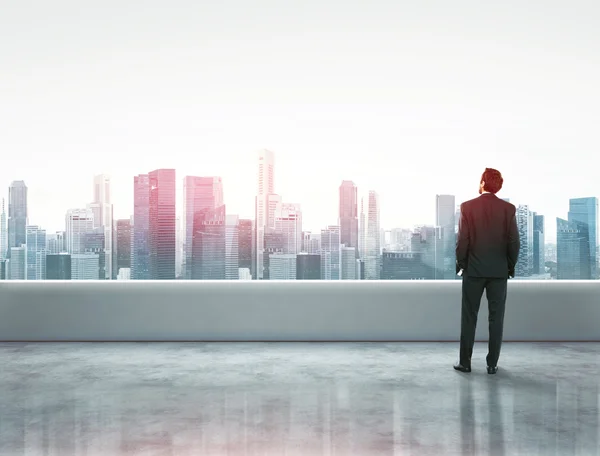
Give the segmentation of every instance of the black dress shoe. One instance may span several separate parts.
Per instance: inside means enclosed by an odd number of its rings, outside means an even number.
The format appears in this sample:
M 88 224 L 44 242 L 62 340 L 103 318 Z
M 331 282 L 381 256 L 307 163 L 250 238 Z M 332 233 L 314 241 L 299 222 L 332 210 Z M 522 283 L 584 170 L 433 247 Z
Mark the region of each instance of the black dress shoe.
M 498 367 L 496 366 L 488 366 L 487 369 L 487 373 L 490 374 L 496 374 L 498 370 Z
M 471 371 L 471 367 L 469 366 L 465 366 L 459 363 L 460 364 L 455 364 L 454 367 L 455 370 L 467 373 L 470 373 Z

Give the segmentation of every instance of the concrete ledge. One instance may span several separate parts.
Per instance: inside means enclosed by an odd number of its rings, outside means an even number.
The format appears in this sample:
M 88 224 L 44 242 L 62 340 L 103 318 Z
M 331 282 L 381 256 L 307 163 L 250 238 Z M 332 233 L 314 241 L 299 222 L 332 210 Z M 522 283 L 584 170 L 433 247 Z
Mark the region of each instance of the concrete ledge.
M 460 331 L 461 283 L 457 281 L 326 281 L 255 282 L 150 281 L 62 282 L 58 281 L 20 282 L 2 281 L 0 285 L 0 341 L 458 341 Z M 600 281 L 509 281 L 508 297 L 504 337 L 506 341 L 600 341 Z M 484 294 L 476 339 L 487 340 L 487 304 Z

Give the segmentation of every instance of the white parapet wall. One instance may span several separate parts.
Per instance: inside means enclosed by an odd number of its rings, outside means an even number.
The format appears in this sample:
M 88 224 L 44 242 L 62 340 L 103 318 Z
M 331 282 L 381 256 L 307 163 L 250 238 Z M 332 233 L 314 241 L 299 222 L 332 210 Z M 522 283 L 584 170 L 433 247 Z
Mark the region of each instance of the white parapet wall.
M 215 282 L 189 281 L 1 281 L 0 286 L 0 341 L 458 341 L 460 329 L 461 285 L 460 281 L 221 281 Z M 504 336 L 505 341 L 600 341 L 600 281 L 509 281 Z M 478 323 L 477 340 L 487 340 L 487 306 L 484 294 Z

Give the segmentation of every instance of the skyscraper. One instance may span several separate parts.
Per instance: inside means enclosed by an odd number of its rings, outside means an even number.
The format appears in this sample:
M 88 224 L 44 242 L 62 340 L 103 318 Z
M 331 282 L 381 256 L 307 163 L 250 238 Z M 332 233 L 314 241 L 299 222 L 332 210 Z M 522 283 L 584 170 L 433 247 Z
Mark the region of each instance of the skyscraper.
M 71 280 L 99 280 L 100 262 L 100 257 L 98 253 L 88 252 L 84 253 L 71 254 Z
M 439 270 L 443 272 L 439 278 L 448 279 L 453 279 L 456 277 L 455 264 L 455 256 L 456 238 L 455 227 L 456 223 L 455 216 L 455 210 L 456 204 L 454 195 L 436 195 L 436 224 L 441 230 L 443 254 L 442 253 L 443 264 L 439 266 Z
M 283 254 L 285 243 L 285 239 L 282 233 L 274 230 L 275 229 L 266 229 L 263 237 L 264 241 L 263 270 L 263 280 L 270 280 L 269 270 L 270 260 L 271 254 Z
M 8 259 L 12 254 L 11 247 L 20 247 L 26 243 L 26 227 L 28 223 L 28 205 L 27 203 L 28 191 L 27 187 L 23 181 L 13 181 L 9 187 L 9 206 L 7 230 L 8 239 L 7 254 Z
M 226 249 L 227 245 L 226 238 L 226 205 L 222 205 L 215 209 L 205 209 L 194 214 L 191 264 L 191 280 L 224 280 L 226 277 Z
M 419 226 L 412 235 L 411 244 L 411 253 L 418 253 L 423 266 L 419 271 L 420 276 L 425 279 L 432 280 L 444 279 L 444 269 L 445 261 L 444 257 L 445 249 L 444 240 L 442 236 L 442 227 L 424 226 Z M 412 258 L 408 256 L 394 256 L 387 259 L 394 262 L 411 260 Z
M 589 236 L 586 224 L 578 221 L 568 221 L 557 217 L 557 279 L 562 280 L 585 280 L 591 278 L 591 266 L 589 260 Z
M 107 280 L 106 274 L 107 262 L 105 239 L 105 228 L 102 226 L 98 226 L 91 231 L 83 234 L 82 237 L 82 246 L 84 254 L 96 254 L 98 258 L 98 269 L 93 279 L 96 280 Z M 74 269 L 84 264 L 87 269 L 88 266 L 88 262 L 76 262 Z M 82 275 L 76 270 L 74 270 L 75 275 Z
M 10 274 L 9 279 L 12 280 L 26 280 L 27 269 L 26 252 L 26 246 L 27 245 L 23 244 L 19 247 L 11 247 L 11 252 L 10 256 L 9 269 Z
M 359 258 L 359 252 L 358 250 L 359 244 L 358 198 L 357 187 L 352 181 L 343 181 L 339 188 L 339 218 L 341 243 L 347 247 L 355 247 L 355 253 Z
M 56 231 L 58 232 L 47 234 L 46 237 L 46 250 L 48 254 L 57 254 L 66 252 L 66 231 Z
M 377 280 L 380 278 L 381 252 L 380 214 L 379 195 L 374 191 L 369 191 L 368 208 L 367 230 L 366 239 L 366 257 L 365 261 L 366 277 L 367 280 Z
M 131 269 L 131 257 L 132 235 L 132 227 L 130 219 L 120 219 L 116 221 L 116 242 L 115 256 L 116 260 L 114 273 L 118 274 L 120 269 Z
M 150 280 L 175 280 L 176 234 L 176 174 L 174 169 L 159 169 L 149 173 L 150 194 L 149 209 L 149 264 Z
M 583 235 L 587 237 L 587 241 L 589 248 L 589 252 L 588 256 L 582 256 L 581 261 L 587 261 L 590 266 L 591 279 L 598 279 L 598 270 L 597 265 L 598 263 L 597 252 L 599 237 L 598 238 L 599 208 L 598 198 L 594 197 L 587 197 L 585 198 L 574 198 L 569 200 L 569 209 L 568 218 L 569 222 L 577 222 Z
M 356 255 L 356 247 L 347 247 L 342 244 L 341 249 L 341 266 L 340 268 L 341 280 L 357 280 L 357 268 L 356 264 L 357 260 Z
M 302 251 L 309 254 L 317 254 L 321 249 L 320 234 L 303 231 L 303 246 Z
M 66 218 L 66 251 L 71 254 L 78 254 L 84 252 L 83 242 L 82 244 L 84 234 L 94 230 L 94 216 L 92 210 L 88 208 L 89 209 L 71 209 L 67 211 Z
M 320 255 L 316 254 L 301 253 L 296 256 L 296 280 L 321 280 L 321 259 Z
M 178 279 L 182 278 L 183 266 L 183 257 L 184 239 L 183 226 L 181 217 L 177 215 L 176 220 L 176 278 Z
M 297 280 L 297 254 L 271 253 L 269 256 L 269 280 Z
M 332 225 L 321 231 L 321 249 L 320 253 L 322 256 L 322 277 L 326 280 L 341 280 L 341 256 L 340 233 L 340 227 L 336 225 Z
M 0 261 L 4 260 L 7 256 L 8 241 L 7 226 L 7 218 L 5 210 L 5 201 L 3 197 L 2 199 L 1 209 L 0 216 Z
M 37 226 L 28 225 L 26 228 L 26 243 L 27 247 L 26 260 L 26 280 L 43 280 L 43 276 L 40 272 L 45 261 L 46 260 L 41 257 L 46 254 L 46 231 Z M 38 267 L 38 260 L 40 264 Z
M 222 178 L 218 177 L 207 177 L 187 176 L 184 178 L 183 197 L 183 228 L 184 232 L 183 247 L 183 274 L 185 279 L 191 279 L 191 270 L 193 246 L 194 222 L 196 214 L 206 210 L 213 210 L 224 205 Z
M 361 198 L 360 212 L 359 223 L 359 254 L 360 258 L 364 261 L 367 255 L 367 246 L 366 239 L 367 229 L 366 218 L 364 208 L 364 198 Z
M 105 269 L 106 279 L 112 279 L 114 275 L 112 271 L 113 265 L 112 261 L 113 243 L 113 207 L 111 199 L 111 182 L 109 176 L 102 174 L 94 177 L 93 192 L 93 200 L 89 207 L 92 211 L 94 215 L 94 228 L 101 228 L 104 230 L 105 248 L 104 254 L 105 262 Z
M 71 280 L 71 254 L 61 253 L 63 254 L 50 254 L 46 256 L 46 280 Z
M 545 271 L 545 227 L 544 216 L 533 212 L 533 274 L 543 274 Z
M 134 177 L 134 210 L 132 232 L 131 267 L 131 278 L 134 280 L 150 280 L 150 237 L 149 233 L 150 229 L 150 182 L 148 174 L 141 174 Z
M 240 219 L 238 225 L 238 268 L 245 271 L 244 272 L 240 271 L 240 275 L 254 274 L 253 273 L 252 251 L 253 227 L 253 221 L 249 219 Z
M 534 250 L 533 239 L 533 214 L 529 209 L 529 205 L 518 205 L 516 214 L 520 243 L 520 249 L 519 256 L 515 270 L 516 276 L 521 277 L 527 277 L 531 276 L 533 269 Z
M 256 262 L 256 279 L 263 280 L 264 262 L 264 254 L 265 244 L 264 239 L 265 233 L 265 229 L 269 224 L 269 195 L 274 195 L 274 169 L 275 161 L 273 152 L 266 150 L 261 150 L 258 154 L 258 182 L 255 206 L 255 253 L 254 258 Z
M 302 212 L 299 204 L 287 203 L 278 203 L 274 214 L 275 230 L 283 234 L 284 238 L 284 246 L 283 253 L 292 254 L 300 253 L 302 244 Z
M 239 280 L 240 276 L 239 271 L 239 217 L 236 215 L 226 215 L 225 238 L 225 280 Z

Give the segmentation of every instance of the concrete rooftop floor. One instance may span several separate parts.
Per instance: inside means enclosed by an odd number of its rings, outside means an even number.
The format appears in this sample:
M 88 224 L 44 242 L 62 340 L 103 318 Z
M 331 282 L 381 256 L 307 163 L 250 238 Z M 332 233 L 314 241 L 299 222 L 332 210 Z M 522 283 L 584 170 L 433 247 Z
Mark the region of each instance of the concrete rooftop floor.
M 600 343 L 505 343 L 496 376 L 486 374 L 486 344 L 476 344 L 471 375 L 453 371 L 459 344 L 455 343 L 6 343 L 0 344 L 0 455 L 315 455 L 600 455 Z

